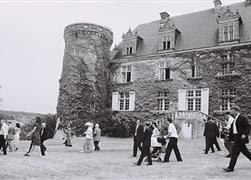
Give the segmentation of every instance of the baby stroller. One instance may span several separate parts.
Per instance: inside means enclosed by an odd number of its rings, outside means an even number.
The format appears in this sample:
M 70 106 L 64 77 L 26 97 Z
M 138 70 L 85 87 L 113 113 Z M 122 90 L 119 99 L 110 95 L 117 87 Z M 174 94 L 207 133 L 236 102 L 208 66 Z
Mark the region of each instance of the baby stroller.
M 163 137 L 158 137 L 157 140 L 161 145 L 161 147 L 154 147 L 151 153 L 151 156 L 153 160 L 157 160 L 158 162 L 162 162 L 161 155 L 161 153 L 165 153 L 166 147 L 166 139 Z

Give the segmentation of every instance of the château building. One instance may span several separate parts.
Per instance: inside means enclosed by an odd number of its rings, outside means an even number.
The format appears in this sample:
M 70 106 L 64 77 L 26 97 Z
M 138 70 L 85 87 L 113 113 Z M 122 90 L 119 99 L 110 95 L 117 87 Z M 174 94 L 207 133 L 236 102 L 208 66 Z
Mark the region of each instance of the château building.
M 211 115 L 220 119 L 225 111 L 229 110 L 232 104 L 237 104 L 246 115 L 251 113 L 251 1 L 249 0 L 227 6 L 222 6 L 221 0 L 214 0 L 214 8 L 188 14 L 173 17 L 167 12 L 161 12 L 158 20 L 144 24 L 139 25 L 133 30 L 129 29 L 127 33 L 123 34 L 121 43 L 113 49 L 111 62 L 113 75 L 112 84 L 112 110 L 117 113 L 129 114 L 129 116 L 138 113 L 149 114 L 145 117 L 158 119 L 164 114 L 174 114 L 177 119 L 183 120 L 181 127 L 186 128 L 186 136 L 196 136 L 196 134 L 190 132 L 195 130 L 194 127 L 188 127 L 193 122 L 184 121 L 188 116 L 204 118 L 197 115 Z
M 64 33 L 65 47 L 63 70 L 61 78 L 57 110 L 58 115 L 65 121 L 73 120 L 74 126 L 81 128 L 84 122 L 92 120 L 101 123 L 110 123 L 113 118 L 123 124 L 131 126 L 130 121 L 138 119 L 143 120 L 155 120 L 163 123 L 165 117 L 169 115 L 175 119 L 175 123 L 180 125 L 179 130 L 184 137 L 189 138 L 199 137 L 202 133 L 204 124 L 203 119 L 210 115 L 216 120 L 224 120 L 224 112 L 228 111 L 232 104 L 237 104 L 245 115 L 251 115 L 251 1 L 249 0 L 227 6 L 222 5 L 221 0 L 214 0 L 214 8 L 173 17 L 167 12 L 160 12 L 160 18 L 155 21 L 139 25 L 133 30 L 129 29 L 122 37 L 123 41 L 110 52 L 110 48 L 113 40 L 113 32 L 108 28 L 88 23 L 78 23 L 67 26 Z

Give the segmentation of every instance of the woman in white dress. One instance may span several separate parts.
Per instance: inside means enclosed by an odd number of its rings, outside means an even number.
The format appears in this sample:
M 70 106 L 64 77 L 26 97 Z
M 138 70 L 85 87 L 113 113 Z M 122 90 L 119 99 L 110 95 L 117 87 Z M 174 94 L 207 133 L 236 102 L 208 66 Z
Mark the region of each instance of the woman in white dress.
M 15 131 L 14 138 L 14 150 L 17 151 L 18 150 L 18 146 L 21 132 L 21 131 L 20 127 L 21 129 L 20 123 L 16 123 Z
M 153 147 L 153 151 L 151 153 L 152 157 L 156 157 L 157 159 L 158 155 L 154 155 L 159 151 L 159 155 L 161 152 L 161 142 L 160 144 L 157 140 L 158 137 L 160 137 L 160 131 L 158 129 L 156 122 L 153 122 L 152 124 L 153 130 L 151 138 L 151 147 Z

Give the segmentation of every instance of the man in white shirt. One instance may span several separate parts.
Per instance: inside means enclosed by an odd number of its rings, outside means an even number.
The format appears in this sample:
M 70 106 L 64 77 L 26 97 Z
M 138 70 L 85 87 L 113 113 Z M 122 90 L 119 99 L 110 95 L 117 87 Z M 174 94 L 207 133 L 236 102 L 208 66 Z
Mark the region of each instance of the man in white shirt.
M 224 144 L 229 153 L 229 154 L 224 157 L 229 158 L 230 158 L 232 154 L 232 152 L 233 140 L 232 142 L 229 138 L 229 131 L 234 120 L 233 116 L 231 115 L 230 111 L 228 111 L 224 114 L 226 114 L 228 121 L 227 120 L 227 125 L 223 131 L 225 132 L 224 135 Z
M 9 127 L 6 123 L 6 121 L 2 119 L 1 122 L 0 137 L 0 148 L 3 148 L 3 154 L 6 155 L 7 155 L 6 146 L 6 139 L 8 134 L 9 128 Z
M 177 131 L 173 123 L 172 124 L 172 119 L 170 118 L 166 119 L 168 120 L 169 127 L 168 128 L 168 135 L 164 137 L 166 138 L 170 138 L 169 143 L 168 143 L 164 159 L 164 162 L 169 162 L 170 154 L 171 156 L 171 151 L 174 150 L 177 161 L 182 161 L 182 160 L 177 144 L 178 140 L 178 136 Z

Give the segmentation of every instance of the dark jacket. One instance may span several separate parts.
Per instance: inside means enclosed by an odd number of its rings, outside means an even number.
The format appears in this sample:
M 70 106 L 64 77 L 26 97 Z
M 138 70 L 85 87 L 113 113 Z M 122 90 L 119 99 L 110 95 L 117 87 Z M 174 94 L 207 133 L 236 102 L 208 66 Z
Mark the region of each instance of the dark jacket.
M 204 135 L 206 137 L 214 137 L 219 136 L 219 131 L 216 123 L 212 121 L 209 121 L 205 123 L 205 127 L 203 136 Z
M 137 141 L 138 143 L 142 142 L 144 132 L 144 128 L 143 125 L 140 124 L 137 129 L 136 135 L 134 137 L 134 141 Z
M 249 141 L 248 137 L 250 129 L 250 126 L 248 122 L 247 118 L 241 115 L 239 115 L 236 121 L 237 135 L 237 140 L 242 141 L 245 143 L 248 143 Z M 232 123 L 230 130 L 230 140 L 234 140 L 233 128 L 233 124 L 235 123 Z M 244 135 L 247 137 L 243 140 L 241 138 L 241 136 Z
M 144 132 L 142 141 L 143 145 L 143 147 L 150 147 L 151 145 L 151 139 L 153 128 L 151 127 L 147 127 L 149 128 L 146 128 L 145 132 Z

